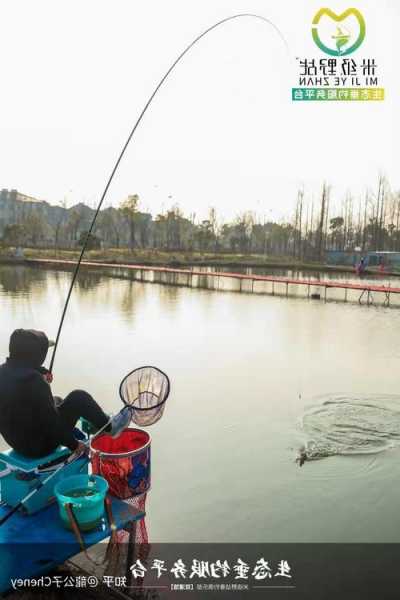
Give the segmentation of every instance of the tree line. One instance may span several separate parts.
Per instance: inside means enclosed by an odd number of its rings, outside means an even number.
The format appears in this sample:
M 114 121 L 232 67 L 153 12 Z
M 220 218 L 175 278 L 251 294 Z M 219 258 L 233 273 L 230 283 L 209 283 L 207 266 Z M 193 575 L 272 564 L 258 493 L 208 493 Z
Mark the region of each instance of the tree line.
M 89 248 L 152 248 L 169 251 L 232 252 L 232 253 L 289 256 L 299 259 L 323 260 L 327 250 L 352 251 L 385 250 L 400 251 L 400 194 L 392 192 L 385 177 L 379 176 L 375 190 L 367 190 L 362 197 L 355 198 L 349 193 L 339 202 L 333 202 L 330 185 L 324 183 L 317 199 L 308 198 L 303 188 L 298 190 L 292 217 L 279 222 L 261 217 L 250 211 L 243 211 L 231 222 L 221 222 L 215 208 L 210 208 L 207 219 L 197 220 L 195 213 L 186 217 L 177 203 L 156 216 L 140 211 L 140 200 L 138 195 L 128 196 L 117 208 L 109 207 L 100 212 L 94 232 L 89 241 Z M 4 246 L 52 247 L 56 249 L 77 248 L 84 243 L 95 210 L 81 203 L 68 209 L 64 202 L 56 206 L 41 202 L 19 202 L 15 199 L 13 204 L 3 202 L 0 206 L 0 235 Z

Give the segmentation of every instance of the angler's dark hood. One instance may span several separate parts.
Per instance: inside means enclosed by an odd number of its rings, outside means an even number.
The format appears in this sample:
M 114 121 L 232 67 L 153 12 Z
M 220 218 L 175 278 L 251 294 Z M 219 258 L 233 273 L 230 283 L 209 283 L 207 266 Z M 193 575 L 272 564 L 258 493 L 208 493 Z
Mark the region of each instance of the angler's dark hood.
M 49 340 L 44 332 L 33 330 L 17 329 L 12 334 L 10 338 L 9 349 L 9 356 L 12 361 L 15 361 L 24 366 L 36 368 L 42 365 L 46 357 L 50 345 L 54 345 L 54 343 Z

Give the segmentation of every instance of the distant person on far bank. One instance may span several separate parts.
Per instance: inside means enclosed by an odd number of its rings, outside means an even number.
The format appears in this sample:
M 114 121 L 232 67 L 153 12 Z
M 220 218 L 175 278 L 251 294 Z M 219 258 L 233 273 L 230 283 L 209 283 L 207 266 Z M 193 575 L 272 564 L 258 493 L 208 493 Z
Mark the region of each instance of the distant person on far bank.
M 358 275 L 362 275 L 365 271 L 366 265 L 365 258 L 363 257 L 361 257 L 361 259 L 359 263 L 356 268 L 356 271 Z

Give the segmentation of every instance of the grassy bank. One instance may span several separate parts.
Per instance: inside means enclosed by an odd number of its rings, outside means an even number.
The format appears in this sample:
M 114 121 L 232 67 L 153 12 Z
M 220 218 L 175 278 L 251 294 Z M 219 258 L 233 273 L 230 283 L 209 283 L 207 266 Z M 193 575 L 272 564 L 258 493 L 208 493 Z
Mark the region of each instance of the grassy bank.
M 111 248 L 104 250 L 90 250 L 85 253 L 85 260 L 104 262 L 114 264 L 139 264 L 150 266 L 188 267 L 193 265 L 232 268 L 257 267 L 334 272 L 353 273 L 354 269 L 348 266 L 339 266 L 327 265 L 323 263 L 300 261 L 290 257 L 285 257 L 243 254 L 166 251 L 151 249 L 135 249 L 135 250 Z M 79 256 L 79 250 L 64 250 L 29 248 L 24 248 L 24 259 L 35 259 L 44 258 L 56 260 L 58 259 L 77 260 Z M 21 261 L 21 259 L 15 258 L 15 248 L 1 248 L 0 253 L 0 262 L 7 263 Z M 373 273 L 372 269 L 368 271 Z

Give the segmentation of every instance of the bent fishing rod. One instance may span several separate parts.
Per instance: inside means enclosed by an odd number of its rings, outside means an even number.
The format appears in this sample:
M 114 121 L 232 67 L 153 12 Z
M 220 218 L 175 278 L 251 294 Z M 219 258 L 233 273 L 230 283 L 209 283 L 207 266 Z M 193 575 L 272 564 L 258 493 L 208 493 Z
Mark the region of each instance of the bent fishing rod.
M 215 29 L 224 24 L 235 19 L 248 18 L 257 19 L 266 23 L 276 31 L 283 42 L 288 52 L 288 45 L 283 35 L 276 25 L 267 18 L 261 15 L 250 13 L 240 13 L 225 18 L 215 23 L 200 34 L 182 51 L 163 76 L 156 86 L 138 117 L 115 163 L 102 194 L 94 216 L 88 231 L 77 262 L 75 267 L 60 321 L 49 367 L 50 372 L 52 372 L 56 353 L 61 333 L 73 288 L 78 274 L 81 263 L 99 213 L 109 189 L 123 157 L 136 131 L 144 116 L 161 87 L 178 64 L 185 56 L 202 38 Z

